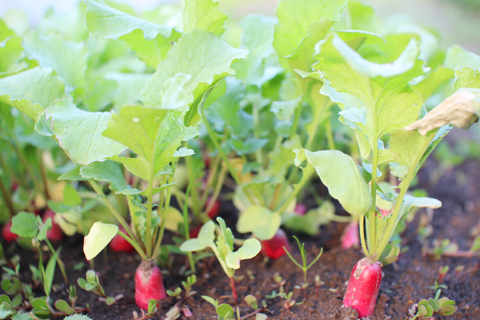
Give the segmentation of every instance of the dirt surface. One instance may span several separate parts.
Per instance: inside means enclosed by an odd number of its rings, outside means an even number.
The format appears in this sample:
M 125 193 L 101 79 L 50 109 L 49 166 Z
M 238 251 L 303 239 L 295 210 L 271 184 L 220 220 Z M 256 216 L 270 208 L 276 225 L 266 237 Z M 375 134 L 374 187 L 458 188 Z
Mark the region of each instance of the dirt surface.
M 254 311 L 242 300 L 247 294 L 254 294 L 259 301 L 266 301 L 269 319 L 356 319 L 356 312 L 342 307 L 342 300 L 348 278 L 353 266 L 363 255 L 360 249 L 341 250 L 340 237 L 346 224 L 332 223 L 323 227 L 321 233 L 314 238 L 304 236 L 299 239 L 306 244 L 310 262 L 323 246 L 324 252 L 321 258 L 308 272 L 309 286 L 306 299 L 301 291 L 293 288 L 303 282 L 303 276 L 300 270 L 285 256 L 275 261 L 265 261 L 261 255 L 252 260 L 242 262 L 242 268 L 237 273 L 237 286 L 242 316 Z M 406 250 L 398 262 L 383 268 L 384 275 L 374 315 L 369 319 L 409 319 L 408 310 L 421 299 L 432 297 L 436 293 L 429 287 L 434 284 L 439 266 L 449 265 L 450 269 L 444 282 L 447 287 L 441 294 L 457 302 L 458 311 L 446 319 L 480 319 L 480 257 L 470 258 L 453 258 L 443 257 L 439 260 L 422 255 L 422 244 L 417 233 L 419 218 L 425 211 L 419 210 L 413 222 L 409 224 L 403 236 L 402 248 Z M 480 223 L 480 200 L 477 196 L 480 185 L 480 162 L 467 161 L 458 168 L 446 172 L 434 186 L 428 179 L 435 165 L 432 161 L 419 174 L 419 187 L 429 190 L 429 195 L 442 200 L 444 207 L 435 210 L 432 225 L 435 231 L 427 240 L 431 248 L 434 239 L 448 238 L 458 243 L 461 250 L 468 250 L 472 243 L 471 229 Z M 140 261 L 136 255 L 109 252 L 105 257 L 101 255 L 95 259 L 95 268 L 99 273 L 107 295 L 125 294 L 125 298 L 109 308 L 94 295 L 78 288 L 79 299 L 77 305 L 82 306 L 90 305 L 91 310 L 87 315 L 96 320 L 132 319 L 132 312 L 139 309 L 135 306 L 133 274 Z M 198 280 L 193 289 L 199 293 L 182 303 L 190 308 L 193 314 L 192 319 L 216 319 L 214 308 L 199 296 L 206 295 L 218 299 L 220 303 L 235 303 L 229 296 L 231 292 L 228 280 L 217 261 L 208 257 L 198 264 Z M 66 265 L 70 282 L 75 284 L 78 277 L 85 277 L 85 272 L 89 269 L 82 252 L 83 238 L 75 235 L 62 243 L 62 258 Z M 285 309 L 280 298 L 268 299 L 267 295 L 279 290 L 272 278 L 276 272 L 287 282 L 284 287 L 287 292 L 293 291 L 293 298 L 298 303 L 289 310 Z M 23 281 L 29 278 L 28 264 L 39 260 L 30 253 L 14 244 L 6 247 L 7 257 L 17 252 L 21 252 Z M 165 319 L 165 314 L 176 301 L 171 297 L 161 303 L 158 313 L 153 319 Z M 59 285 L 52 299 L 67 298 L 65 285 L 57 271 L 55 283 Z M 185 277 L 173 277 L 166 272 L 164 279 L 166 288 L 174 290 Z M 172 271 L 177 274 L 187 262 L 184 256 L 176 256 Z M 224 203 L 221 215 L 226 218 L 236 213 L 231 203 Z M 324 284 L 317 288 L 314 284 L 314 275 L 319 275 Z M 300 259 L 295 243 L 291 242 L 295 258 Z M 462 266 L 463 270 L 455 272 L 456 268 Z M 80 269 L 79 262 L 85 262 Z

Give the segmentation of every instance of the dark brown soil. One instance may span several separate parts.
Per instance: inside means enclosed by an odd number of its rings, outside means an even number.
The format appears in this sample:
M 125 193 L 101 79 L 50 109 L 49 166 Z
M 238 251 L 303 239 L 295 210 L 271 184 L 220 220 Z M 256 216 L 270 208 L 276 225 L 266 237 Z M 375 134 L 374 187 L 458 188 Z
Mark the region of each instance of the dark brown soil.
M 236 281 L 242 315 L 253 312 L 242 299 L 249 294 L 255 295 L 259 301 L 266 301 L 270 319 L 357 319 L 357 312 L 342 307 L 342 299 L 351 269 L 363 255 L 360 249 L 340 250 L 340 237 L 346 224 L 333 223 L 322 228 L 322 232 L 314 238 L 301 237 L 301 241 L 306 243 L 309 262 L 323 246 L 324 254 L 308 273 L 309 286 L 306 299 L 294 286 L 303 283 L 303 274 L 286 256 L 274 261 L 265 262 L 260 256 L 250 261 L 242 262 L 242 268 L 236 274 L 244 279 Z M 384 268 L 384 275 L 374 315 L 369 319 L 409 319 L 408 310 L 421 299 L 432 297 L 436 293 L 429 287 L 434 284 L 439 266 L 447 265 L 451 268 L 444 282 L 449 287 L 441 294 L 455 301 L 459 307 L 457 312 L 447 319 L 480 319 L 480 257 L 470 258 L 442 258 L 438 260 L 422 255 L 422 246 L 417 233 L 418 217 L 426 212 L 420 209 L 416 218 L 407 228 L 403 236 L 402 248 L 408 248 L 398 262 Z M 468 250 L 472 242 L 471 229 L 480 223 L 480 199 L 478 195 L 480 188 L 480 162 L 466 161 L 459 168 L 446 172 L 435 186 L 431 186 L 428 176 L 435 163 L 430 163 L 419 173 L 419 187 L 429 190 L 429 195 L 442 200 L 444 207 L 435 210 L 433 223 L 434 233 L 427 239 L 431 247 L 434 239 L 448 238 L 458 243 L 461 249 Z M 134 272 L 140 261 L 136 255 L 109 252 L 107 257 L 98 256 L 94 261 L 107 295 L 125 294 L 125 298 L 109 308 L 94 295 L 79 289 L 79 306 L 91 305 L 89 316 L 96 320 L 132 319 L 132 312 L 137 309 L 134 299 Z M 233 303 L 228 280 L 217 262 L 208 258 L 199 263 L 198 280 L 193 289 L 199 293 L 183 303 L 193 312 L 192 319 L 216 319 L 214 307 L 199 297 L 206 294 L 224 303 Z M 84 259 L 82 250 L 83 240 L 80 236 L 74 236 L 63 243 L 62 257 L 66 265 L 71 283 L 75 283 L 78 277 L 84 277 L 88 267 L 87 262 L 81 270 L 74 270 L 73 266 Z M 272 278 L 276 272 L 286 281 L 285 288 L 287 292 L 294 291 L 293 299 L 304 304 L 296 305 L 289 310 L 285 309 L 281 298 L 267 299 L 267 295 L 278 288 Z M 157 315 L 152 319 L 163 319 L 165 314 L 176 301 L 171 297 L 162 302 Z M 174 278 L 165 273 L 164 278 L 166 288 L 173 289 L 181 285 L 182 278 Z M 53 298 L 66 298 L 66 287 L 57 271 L 56 283 L 60 286 Z M 22 269 L 28 274 L 27 264 L 32 261 L 31 253 L 22 249 Z M 187 263 L 184 256 L 176 256 L 174 266 L 176 274 Z M 224 203 L 222 216 L 227 217 L 235 213 L 231 204 Z M 317 289 L 313 284 L 315 275 L 319 275 L 324 283 Z M 293 241 L 294 257 L 299 258 L 299 253 Z M 463 271 L 455 272 L 458 266 L 463 266 Z M 10 247 L 9 254 L 16 249 Z

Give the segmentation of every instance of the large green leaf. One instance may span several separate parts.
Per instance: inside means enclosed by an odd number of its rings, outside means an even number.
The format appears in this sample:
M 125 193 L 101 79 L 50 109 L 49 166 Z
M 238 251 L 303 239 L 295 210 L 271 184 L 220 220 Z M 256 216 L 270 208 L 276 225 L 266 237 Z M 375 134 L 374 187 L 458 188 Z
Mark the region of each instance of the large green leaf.
M 22 45 L 28 58 L 37 60 L 42 67 L 52 68 L 64 80 L 66 85 L 71 88 L 80 87 L 85 85 L 85 73 L 87 66 L 87 52 L 82 43 L 78 43 L 65 41 L 58 35 L 53 34 L 49 35 L 45 35 L 32 31 L 24 37 Z
M 255 14 L 256 15 L 249 15 L 242 20 L 239 24 L 243 31 L 241 43 L 243 48 L 250 50 L 246 58 L 236 62 L 233 66 L 236 72 L 236 77 L 242 79 L 246 82 L 260 86 L 269 78 L 265 79 L 265 60 L 274 53 L 273 46 L 272 47 L 275 19 Z
M 480 56 L 461 47 L 456 45 L 450 47 L 447 51 L 445 59 L 445 66 L 451 69 L 457 70 L 461 70 L 465 67 L 469 67 L 477 71 L 480 71 Z
M 107 38 L 110 39 L 122 39 L 128 44 L 147 65 L 155 67 L 165 58 L 168 51 L 172 48 L 172 44 L 178 40 L 181 35 L 172 28 L 174 27 L 159 25 L 139 18 L 111 7 L 100 1 L 96 0 L 84 0 L 87 7 L 86 22 L 91 35 L 97 39 Z
M 454 88 L 457 90 L 463 88 L 475 88 L 480 89 L 480 71 L 476 71 L 468 67 L 463 68 L 463 69 L 455 71 L 455 81 Z
M 226 256 L 226 264 L 229 268 L 236 269 L 240 269 L 240 260 L 250 259 L 256 256 L 261 250 L 261 246 L 260 242 L 256 239 L 247 239 L 241 247 L 237 251 L 231 252 Z
M 212 0 L 182 0 L 183 22 L 183 32 L 190 32 L 196 29 L 207 31 L 219 36 L 225 31 L 223 26 L 228 16 L 218 10 L 219 3 Z
M 273 212 L 266 207 L 258 206 L 254 205 L 249 207 L 241 213 L 237 223 L 237 228 L 238 232 L 243 233 L 252 232 L 254 236 L 261 240 L 268 240 L 272 238 L 275 234 L 280 226 L 281 222 L 281 218 L 279 214 Z
M 125 149 L 124 145 L 102 135 L 103 131 L 107 128 L 107 124 L 112 114 L 105 112 L 87 112 L 76 108 L 74 104 L 66 99 L 57 101 L 55 106 L 49 108 L 46 112 L 47 119 L 51 119 L 51 124 L 61 148 L 65 150 L 74 161 L 80 164 L 86 165 L 95 161 L 101 161 L 110 156 L 117 155 Z
M 37 219 L 35 215 L 31 213 L 24 212 L 20 212 L 12 218 L 12 224 L 11 231 L 21 237 L 30 238 L 34 238 L 38 232 Z
M 303 161 L 307 161 L 310 165 L 314 167 L 323 184 L 327 187 L 330 195 L 334 198 L 338 200 L 346 211 L 354 215 L 363 215 L 369 210 L 373 203 L 368 186 L 365 182 L 363 177 L 358 169 L 357 165 L 351 157 L 339 151 L 321 151 L 313 152 L 303 149 L 299 150 L 295 150 L 296 154 L 295 165 L 300 165 Z
M 285 57 L 293 53 L 303 39 L 311 34 L 312 30 L 317 28 L 317 26 L 311 27 L 312 24 L 320 21 L 321 19 L 338 20 L 343 9 L 346 5 L 347 1 L 343 0 L 281 0 L 276 10 L 279 22 L 275 27 L 274 43 L 273 44 L 277 52 L 280 57 Z
M 80 171 L 81 176 L 85 178 L 91 178 L 97 181 L 108 181 L 110 184 L 110 189 L 116 193 L 129 194 L 135 194 L 140 193 L 140 190 L 131 187 L 127 185 L 124 178 L 123 173 L 118 164 L 109 160 L 102 162 L 94 162 L 87 165 L 81 168 Z
M 165 86 L 171 84 L 166 81 L 180 73 L 186 74 L 192 77 L 183 83 L 184 89 L 189 96 L 188 103 L 192 102 L 202 95 L 213 82 L 229 74 L 234 74 L 234 70 L 229 67 L 232 61 L 246 57 L 247 51 L 234 48 L 221 40 L 211 33 L 195 29 L 191 33 L 187 33 L 182 36 L 176 46 L 168 53 L 167 58 L 159 64 L 157 70 L 142 91 L 142 102 L 146 105 L 153 108 L 160 108 L 164 105 L 162 92 L 166 92 Z M 201 82 L 207 84 L 198 89 L 197 88 Z
M 101 222 L 95 222 L 91 228 L 87 236 L 85 236 L 83 250 L 87 259 L 90 260 L 94 258 L 104 249 L 117 233 L 119 229 L 117 225 L 110 224 L 106 224 Z
M 36 122 L 38 122 L 43 114 L 45 109 L 51 106 L 55 105 L 55 100 L 64 96 L 64 83 L 58 76 L 54 76 L 51 69 L 46 68 L 37 67 L 14 75 L 0 79 L 0 101 L 10 105 L 16 108 Z

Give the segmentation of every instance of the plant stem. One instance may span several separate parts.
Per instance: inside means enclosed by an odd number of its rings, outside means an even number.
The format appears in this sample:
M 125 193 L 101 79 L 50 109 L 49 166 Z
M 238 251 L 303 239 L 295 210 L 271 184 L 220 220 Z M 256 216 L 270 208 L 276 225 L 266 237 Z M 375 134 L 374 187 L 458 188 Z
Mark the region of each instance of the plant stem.
M 286 201 L 283 204 L 277 212 L 277 213 L 281 215 L 286 210 L 293 199 L 295 199 L 299 192 L 303 189 L 304 185 L 308 182 L 311 176 L 315 171 L 315 170 L 312 166 L 308 166 L 303 170 L 303 174 L 302 178 L 298 184 L 294 185 L 294 190 L 290 194 Z
M 149 175 L 149 183 L 147 191 L 147 197 L 148 201 L 147 205 L 146 224 L 146 235 L 145 239 L 146 251 L 146 255 L 151 258 L 152 252 L 152 239 L 151 241 L 152 235 L 152 228 L 151 223 L 152 217 L 153 195 L 154 170 L 154 166 L 152 162 Z M 162 224 L 164 224 L 164 221 L 162 221 Z
M 230 277 L 230 282 L 232 290 L 232 294 L 233 298 L 235 301 L 235 303 L 238 303 L 238 300 L 236 288 L 235 281 L 234 277 Z
M 103 192 L 103 191 L 100 185 L 98 185 L 95 181 L 90 179 L 88 181 L 91 186 L 94 190 L 103 200 L 114 216 L 125 229 L 130 237 L 132 238 L 130 239 L 136 239 L 132 232 L 130 227 L 122 216 L 116 209 L 110 201 Z
M 45 195 L 47 201 L 51 198 L 49 192 L 49 188 L 48 179 L 46 173 L 45 167 L 41 151 L 38 152 L 39 154 L 40 170 L 43 183 L 44 187 Z
M 359 224 L 360 230 L 360 237 L 362 249 L 364 252 L 365 256 L 370 258 L 370 256 L 366 243 L 364 226 L 365 224 L 365 215 L 361 215 L 360 218 Z
M 119 229 L 118 233 L 119 235 L 132 245 L 140 256 L 141 256 L 142 260 L 148 260 L 147 256 L 145 254 L 139 244 L 127 235 L 121 231 Z
M 225 166 L 222 166 L 214 191 L 212 195 L 211 200 L 208 205 L 205 209 L 205 212 L 208 216 L 208 214 L 214 205 L 215 201 L 217 200 L 223 185 L 223 182 L 225 178 L 227 169 Z
M 217 154 L 214 159 L 210 166 L 205 188 L 202 195 L 201 199 L 201 203 L 204 206 L 208 197 L 210 187 L 218 171 L 218 167 L 220 163 L 220 156 L 221 155 Z
M 183 212 L 184 231 L 186 240 L 190 239 L 189 231 L 188 214 L 188 206 L 185 206 Z M 196 273 L 196 269 L 195 264 L 192 253 L 191 251 L 187 252 L 188 257 L 190 266 L 192 273 Z M 190 193 L 193 181 L 194 180 L 191 180 L 187 187 L 186 194 L 187 199 Z
M 375 144 L 372 148 L 373 154 L 371 176 L 371 188 L 372 206 L 369 213 L 368 220 L 369 223 L 367 240 L 369 245 L 368 247 L 370 255 L 373 256 L 376 250 L 377 241 L 376 236 L 376 198 L 377 178 L 378 156 L 378 148 Z M 376 136 L 376 125 L 374 131 L 374 136 Z
M 296 134 L 299 122 L 301 116 L 302 104 L 301 100 L 299 103 L 301 105 L 297 107 L 295 111 L 295 116 L 294 121 L 292 125 L 290 133 L 290 137 L 292 137 Z
M 13 144 L 11 141 L 10 143 L 14 151 L 17 155 L 20 161 L 27 172 L 27 174 L 31 177 L 34 187 L 36 193 L 39 193 L 42 189 L 39 182 L 32 169 L 25 157 L 22 150 L 20 149 L 18 140 L 16 139 L 15 134 L 12 134 L 12 139 L 14 140 Z
M 430 133 L 429 139 L 426 140 L 424 145 L 423 152 L 419 152 L 415 160 L 409 170 L 407 174 L 401 184 L 401 189 L 399 194 L 396 200 L 395 206 L 391 217 L 388 222 L 387 225 L 377 249 L 375 253 L 376 259 L 380 258 L 388 243 L 395 229 L 404 197 L 417 171 L 417 167 L 423 157 L 425 151 L 428 147 L 436 135 L 436 131 Z
M 252 107 L 253 116 L 254 128 L 254 137 L 257 139 L 261 138 L 260 137 L 259 131 L 260 125 L 259 120 L 259 108 L 258 103 L 254 100 Z M 257 149 L 255 153 L 256 157 L 256 161 L 261 164 L 260 169 L 260 173 L 261 171 L 262 173 L 264 164 L 262 148 L 258 149 Z
M 333 136 L 333 131 L 332 131 L 330 119 L 328 119 L 325 126 L 326 131 L 326 135 L 329 149 L 332 150 L 336 150 L 336 148 Z
M 305 149 L 310 150 L 312 150 L 311 149 L 313 145 L 314 139 L 317 133 L 320 126 L 320 121 L 322 118 L 325 111 L 330 100 L 327 98 L 325 98 L 325 101 L 320 112 L 317 113 L 316 118 L 315 116 L 311 125 L 314 127 L 314 132 L 310 135 L 309 136 L 305 145 Z
M 57 260 L 57 264 L 58 264 L 64 279 L 66 285 L 68 285 L 68 280 L 63 262 L 57 254 L 56 262 Z M 53 247 L 51 243 L 48 239 L 45 239 L 45 241 L 51 252 L 53 254 L 56 252 Z M 41 255 L 41 252 L 40 253 Z
M 202 207 L 199 200 L 199 194 L 198 189 L 196 186 L 197 183 L 195 178 L 194 180 L 195 175 L 194 170 L 194 169 L 191 157 L 185 157 L 185 163 L 187 167 L 188 174 L 191 180 L 188 184 L 195 183 L 195 185 L 191 191 L 191 202 L 190 202 L 194 216 L 196 217 L 200 214 Z M 188 201 L 189 197 L 187 195 L 186 199 L 186 203 L 188 208 Z M 184 144 L 188 147 L 187 143 Z
M 1 179 L 0 177 L 0 190 L 2 194 L 4 201 L 10 214 L 10 218 L 14 216 L 15 214 L 15 210 L 12 199 L 11 198 L 10 193 L 7 192 Z

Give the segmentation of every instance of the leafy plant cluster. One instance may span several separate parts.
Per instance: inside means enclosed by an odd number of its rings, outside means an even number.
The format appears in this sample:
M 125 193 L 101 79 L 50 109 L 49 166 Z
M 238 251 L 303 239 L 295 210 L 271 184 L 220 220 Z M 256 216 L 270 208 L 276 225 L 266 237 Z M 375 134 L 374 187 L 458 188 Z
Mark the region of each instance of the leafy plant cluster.
M 410 213 L 419 207 L 439 208 L 440 200 L 408 193 L 421 166 L 453 126 L 466 128 L 478 120 L 480 89 L 480 57 L 456 45 L 444 50 L 433 32 L 412 22 L 381 20 L 370 7 L 356 0 L 279 0 L 275 18 L 254 14 L 241 19 L 236 32 L 226 32 L 227 17 L 213 0 L 185 0 L 179 5 L 165 3 L 152 10 L 139 12 L 127 4 L 97 0 L 85 0 L 73 11 L 64 17 L 49 10 L 37 27 L 26 30 L 20 20 L 0 21 L 0 164 L 1 218 L 4 222 L 3 237 L 39 253 L 40 261 L 33 274 L 43 285 L 46 299 L 36 300 L 18 279 L 19 270 L 6 270 L 4 290 L 15 298 L 2 298 L 2 309 L 14 314 L 20 306 L 32 308 L 36 317 L 50 317 L 79 312 L 74 302 L 56 304 L 54 310 L 49 299 L 56 265 L 68 281 L 58 247 L 63 235 L 84 234 L 84 254 L 91 261 L 116 238 L 142 258 L 135 276 L 137 306 L 144 310 L 133 319 L 146 319 L 156 314 L 158 301 L 169 295 L 178 300 L 166 316 L 172 319 L 192 314 L 185 302 L 194 295 L 192 274 L 180 289 L 165 290 L 159 266 L 168 268 L 177 254 L 186 255 L 191 269 L 183 268 L 181 274 L 196 273 L 195 264 L 213 253 L 230 281 L 233 299 L 237 301 L 235 273 L 242 260 L 254 258 L 259 252 L 276 259 L 290 250 L 282 227 L 312 236 L 331 221 L 350 222 L 359 232 L 359 241 L 367 258 L 385 265 L 396 261 L 400 252 L 400 237 Z M 218 217 L 220 201 L 230 197 L 239 213 L 236 230 L 250 238 L 236 239 L 223 218 Z M 107 296 L 94 270 L 78 281 L 79 287 L 96 294 L 110 306 L 123 296 Z M 307 270 L 320 258 L 321 253 L 307 266 L 306 251 L 297 239 L 303 264 L 289 256 L 303 272 L 305 298 L 308 285 Z M 243 319 L 238 308 L 215 304 L 219 319 Z M 263 319 L 266 306 L 261 307 L 248 295 L 256 319 Z M 292 293 L 280 292 L 287 308 L 295 306 Z M 445 254 L 448 243 L 439 244 L 432 252 L 438 256 Z M 317 178 L 328 188 L 328 195 L 318 195 Z M 336 200 L 352 218 L 334 212 Z M 165 231 L 171 231 L 174 244 L 164 244 Z M 43 250 L 47 247 L 50 258 L 44 267 Z M 158 289 L 148 297 L 145 283 Z M 309 196 L 316 202 L 306 208 L 303 202 Z M 478 240 L 470 251 L 472 255 L 478 254 Z M 443 306 L 431 304 L 434 311 Z M 321 280 L 314 278 L 318 290 Z

